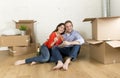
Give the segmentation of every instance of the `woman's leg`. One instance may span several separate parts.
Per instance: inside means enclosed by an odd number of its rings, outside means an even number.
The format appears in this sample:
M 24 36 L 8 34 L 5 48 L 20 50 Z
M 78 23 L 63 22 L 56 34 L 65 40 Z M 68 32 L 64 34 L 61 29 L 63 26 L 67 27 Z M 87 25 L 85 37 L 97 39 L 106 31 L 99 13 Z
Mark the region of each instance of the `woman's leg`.
M 37 63 L 38 62 L 34 62 L 34 61 L 29 65 L 33 65 Z
M 37 62 L 43 62 L 41 63 L 46 62 L 48 61 L 50 57 L 50 53 L 48 48 L 44 45 L 42 45 L 40 51 L 41 54 L 38 56 L 31 58 L 25 60 L 26 63 Z
M 36 62 L 43 62 L 41 63 L 46 62 L 49 60 L 50 56 L 49 49 L 44 45 L 42 45 L 40 50 L 41 54 L 41 55 L 34 57 L 22 60 L 19 60 L 15 62 L 15 65 L 18 65 L 27 63 L 31 63 L 31 65 L 36 64 Z
M 61 48 L 55 46 L 55 48 L 54 46 L 51 50 L 51 56 L 55 61 L 56 62 L 60 61 L 59 60 L 63 61 L 63 60 L 60 50 Z
M 16 61 L 14 65 L 18 65 L 25 64 L 25 59 L 21 60 Z

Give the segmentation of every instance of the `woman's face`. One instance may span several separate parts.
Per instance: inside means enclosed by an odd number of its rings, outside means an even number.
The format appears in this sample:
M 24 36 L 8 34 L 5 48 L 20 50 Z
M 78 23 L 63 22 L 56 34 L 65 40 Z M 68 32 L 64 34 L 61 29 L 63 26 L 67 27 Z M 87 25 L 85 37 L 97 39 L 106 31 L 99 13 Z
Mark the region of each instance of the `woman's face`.
M 63 33 L 65 30 L 65 26 L 64 25 L 60 25 L 62 26 L 58 27 L 58 31 L 59 33 Z

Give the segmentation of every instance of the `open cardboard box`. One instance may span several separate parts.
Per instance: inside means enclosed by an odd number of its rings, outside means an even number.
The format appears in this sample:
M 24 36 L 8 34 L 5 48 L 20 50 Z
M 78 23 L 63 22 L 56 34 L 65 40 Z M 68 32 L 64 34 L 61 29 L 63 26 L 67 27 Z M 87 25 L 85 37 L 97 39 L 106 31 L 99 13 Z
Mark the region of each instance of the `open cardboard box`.
M 16 28 L 18 28 L 19 29 L 21 25 L 23 25 L 27 26 L 27 29 L 26 34 L 31 36 L 29 37 L 31 38 L 30 41 L 30 43 L 35 43 L 35 39 L 34 28 L 34 23 L 37 21 L 31 20 L 20 20 L 17 22 L 18 21 L 14 21 L 16 24 Z
M 95 40 L 120 40 L 120 17 L 103 17 L 99 18 L 86 18 L 82 21 L 85 22 L 91 21 L 92 25 L 92 38 Z
M 0 46 L 3 47 L 16 46 L 28 46 L 30 42 L 30 36 L 28 35 L 20 36 L 22 35 L 14 35 L 12 36 L 0 36 Z
M 105 64 L 120 63 L 120 41 L 101 41 L 91 40 L 87 40 L 88 44 L 89 42 L 90 48 L 89 47 L 90 51 L 90 57 L 91 57 L 100 62 Z

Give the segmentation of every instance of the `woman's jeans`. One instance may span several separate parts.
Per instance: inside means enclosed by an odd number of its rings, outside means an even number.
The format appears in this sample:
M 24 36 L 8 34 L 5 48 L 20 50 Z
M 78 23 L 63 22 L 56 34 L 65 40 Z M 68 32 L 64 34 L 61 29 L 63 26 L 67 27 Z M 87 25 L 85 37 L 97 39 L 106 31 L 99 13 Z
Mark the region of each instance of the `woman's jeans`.
M 40 49 L 40 54 L 41 55 L 37 56 L 31 58 L 25 59 L 25 63 L 38 62 L 45 63 L 43 62 L 48 62 L 50 57 L 50 52 L 48 48 L 46 48 L 48 47 L 43 44 Z

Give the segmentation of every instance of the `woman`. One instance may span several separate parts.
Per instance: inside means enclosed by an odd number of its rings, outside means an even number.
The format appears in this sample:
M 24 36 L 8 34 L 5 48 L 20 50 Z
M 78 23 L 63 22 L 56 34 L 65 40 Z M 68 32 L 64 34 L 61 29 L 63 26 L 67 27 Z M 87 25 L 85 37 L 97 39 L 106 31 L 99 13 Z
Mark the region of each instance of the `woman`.
M 63 34 L 65 30 L 65 26 L 64 23 L 62 23 L 58 24 L 58 25 L 54 31 L 53 31 L 49 37 L 49 38 L 41 47 L 40 51 L 40 55 L 38 56 L 26 59 L 16 61 L 15 64 L 16 65 L 26 64 L 31 63 L 31 65 L 41 62 L 41 63 L 46 62 L 48 62 L 50 58 L 50 51 L 53 46 L 57 46 L 62 43 L 63 39 L 62 34 Z

